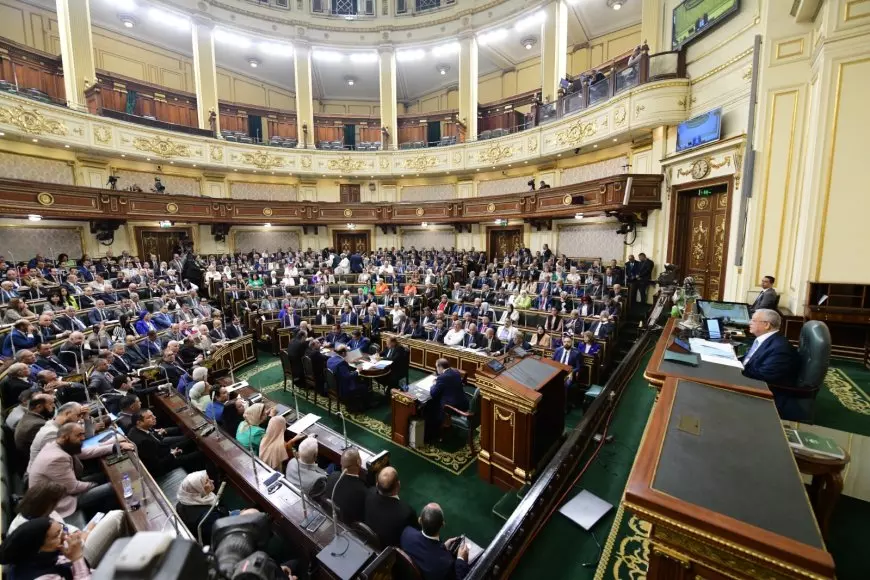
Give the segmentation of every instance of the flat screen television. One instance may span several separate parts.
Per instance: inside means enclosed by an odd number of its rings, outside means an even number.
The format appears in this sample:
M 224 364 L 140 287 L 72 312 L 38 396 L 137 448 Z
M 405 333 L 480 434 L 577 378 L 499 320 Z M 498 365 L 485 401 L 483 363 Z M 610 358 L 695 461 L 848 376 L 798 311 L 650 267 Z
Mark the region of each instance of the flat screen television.
M 708 112 L 688 120 L 682 123 L 677 126 L 677 140 L 676 151 L 678 152 L 690 149 L 718 140 L 721 134 L 721 107 Z
M 672 46 L 673 50 L 677 50 L 739 11 L 739 0 L 686 0 L 673 9 Z

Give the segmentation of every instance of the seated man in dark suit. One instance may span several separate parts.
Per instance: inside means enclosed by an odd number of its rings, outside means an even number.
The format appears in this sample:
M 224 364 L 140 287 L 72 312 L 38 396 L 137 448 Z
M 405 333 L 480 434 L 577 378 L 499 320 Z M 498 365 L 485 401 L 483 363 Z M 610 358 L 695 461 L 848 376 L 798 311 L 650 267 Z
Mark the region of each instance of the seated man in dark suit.
M 399 498 L 399 494 L 401 485 L 395 468 L 389 466 L 384 468 L 378 473 L 376 487 L 368 493 L 365 504 L 365 516 L 364 523 L 370 527 L 377 535 L 381 542 L 382 547 L 399 545 L 402 532 L 406 527 L 419 528 L 416 512 L 407 502 Z
M 415 339 L 425 339 L 425 334 L 423 328 L 419 324 L 417 318 L 410 318 L 410 325 L 406 329 L 405 335 Z
M 87 328 L 86 324 L 76 317 L 76 309 L 69 305 L 63 313 L 56 316 L 55 319 L 55 323 L 59 325 L 63 330 L 71 332 L 76 331 L 84 332 Z
M 349 350 L 360 350 L 364 354 L 368 354 L 371 342 L 368 338 L 362 336 L 362 332 L 358 329 L 353 331 L 350 339 L 347 344 Z
M 795 384 L 800 365 L 800 361 L 797 353 L 786 337 L 779 333 L 781 322 L 781 317 L 775 310 L 761 309 L 755 311 L 751 318 L 749 330 L 756 338 L 749 350 L 743 358 L 743 376 L 763 381 L 774 385 L 791 386 Z
M 326 393 L 324 374 L 327 363 L 327 357 L 320 352 L 322 344 L 317 340 L 312 340 L 308 345 L 305 355 L 311 360 L 314 382 L 316 390 L 322 394 Z
M 175 438 L 164 438 L 155 428 L 157 423 L 156 418 L 150 409 L 133 414 L 130 421 L 134 427 L 126 434 L 131 442 L 136 445 L 138 455 L 148 471 L 155 475 L 163 474 L 177 467 L 185 468 L 188 473 L 195 470 L 204 462 L 199 450 L 184 454 L 180 447 L 174 446 Z
M 566 379 L 565 383 L 567 388 L 573 385 L 574 375 L 580 368 L 582 364 L 582 357 L 579 351 L 573 347 L 573 339 L 569 335 L 563 338 L 562 346 L 556 349 L 553 355 L 552 360 L 556 361 L 569 366 L 573 369 Z
M 423 508 L 419 519 L 422 530 L 406 527 L 401 536 L 400 543 L 401 549 L 408 554 L 420 570 L 424 580 L 462 580 L 469 572 L 468 558 L 468 547 L 464 542 L 459 548 L 455 559 L 449 548 L 460 538 L 453 538 L 441 543 L 439 535 L 445 522 L 442 509 L 438 504 L 430 503 Z
M 775 310 L 778 299 L 777 294 L 773 286 L 775 282 L 775 277 L 767 275 L 769 276 L 764 276 L 761 282 L 762 289 L 749 309 L 751 314 L 760 309 L 766 309 Z
M 443 343 L 444 337 L 447 332 L 447 328 L 445 328 L 443 319 L 439 319 L 435 321 L 435 326 L 432 328 L 427 330 L 424 338 L 429 341 Z
M 449 362 L 442 358 L 436 361 L 436 369 L 437 377 L 430 391 L 431 400 L 425 405 L 426 437 L 434 437 L 438 435 L 439 428 L 445 417 L 444 407 L 448 405 L 463 411 L 468 411 L 469 403 L 464 391 L 462 377 L 458 370 L 451 368 Z
M 226 334 L 228 339 L 236 339 L 240 338 L 246 334 L 239 320 L 238 316 L 233 316 L 232 323 L 226 328 Z
M 485 331 L 482 340 L 478 341 L 478 347 L 486 349 L 486 351 L 492 353 L 501 351 L 504 347 L 503 343 L 497 338 L 494 327 L 488 327 Z
M 54 353 L 50 343 L 40 343 L 37 348 L 37 353 L 36 364 L 40 367 L 44 369 L 52 370 L 60 376 L 64 376 L 71 373 L 74 369 L 67 367 Z
M 341 330 L 341 324 L 333 324 L 332 329 L 324 338 L 323 342 L 328 345 L 333 346 L 343 343 L 349 342 L 350 338 L 346 333 Z
M 398 388 L 400 379 L 407 377 L 409 361 L 409 353 L 404 347 L 400 345 L 396 337 L 392 336 L 387 340 L 387 347 L 383 352 L 382 359 L 393 361 L 390 367 L 390 373 L 386 378 L 385 383 L 391 388 Z
M 361 460 L 358 450 L 354 448 L 348 448 L 341 455 L 341 471 L 333 472 L 327 479 L 323 497 L 332 498 L 341 516 L 342 521 L 348 524 L 364 520 L 365 515 L 365 509 L 368 490 L 364 481 L 360 478 Z
M 608 338 L 613 331 L 614 326 L 610 320 L 610 315 L 603 311 L 599 316 L 599 320 L 597 320 L 590 325 L 588 329 L 592 333 L 595 338 Z
M 142 351 L 132 335 L 125 337 L 125 347 L 124 358 L 129 364 L 135 368 L 141 368 L 149 365 L 149 358 Z
M 347 346 L 343 344 L 340 344 L 335 347 L 335 353 L 327 361 L 327 369 L 332 372 L 335 377 L 338 389 L 343 399 L 353 406 L 360 406 L 364 397 L 367 393 L 367 388 L 365 384 L 359 380 L 357 371 L 353 370 L 345 359 L 348 351 Z

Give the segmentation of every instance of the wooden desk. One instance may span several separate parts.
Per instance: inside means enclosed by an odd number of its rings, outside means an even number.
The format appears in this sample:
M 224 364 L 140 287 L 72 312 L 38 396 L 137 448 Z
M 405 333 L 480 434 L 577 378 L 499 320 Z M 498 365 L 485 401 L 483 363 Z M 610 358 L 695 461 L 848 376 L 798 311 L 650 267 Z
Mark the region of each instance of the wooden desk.
M 645 378 L 660 391 L 667 378 L 673 378 L 699 382 L 763 397 L 773 399 L 773 395 L 765 382 L 745 377 L 739 368 L 701 361 L 698 367 L 693 367 L 663 360 L 664 355 L 674 338 L 682 331 L 677 325 L 678 319 L 669 318 L 656 344 L 655 349 L 644 373 Z
M 127 519 L 134 532 L 147 531 L 173 531 L 177 525 L 179 536 L 196 541 L 195 537 L 176 514 L 173 503 L 164 494 L 145 466 L 131 457 L 128 451 L 120 461 L 114 462 L 112 456 L 101 458 L 101 465 L 111 484 L 119 504 L 125 512 Z M 124 499 L 122 478 L 125 474 L 129 476 L 133 490 L 133 497 Z M 136 509 L 130 506 L 137 503 Z
M 478 455 L 478 469 L 480 477 L 505 489 L 516 488 L 530 482 L 541 461 L 560 440 L 564 430 L 566 402 L 566 389 L 564 383 L 571 367 L 549 359 L 531 356 L 521 359 L 513 359 L 499 374 L 485 368 L 477 375 L 481 396 L 480 437 L 481 449 Z
M 345 448 L 345 441 L 343 435 L 319 422 L 306 429 L 305 433 L 316 436 L 319 448 L 318 454 L 333 463 L 340 464 L 340 458 Z M 363 447 L 348 439 L 348 444 L 358 450 L 362 463 L 363 479 L 373 485 L 378 472 L 383 468 L 390 465 L 390 453 L 386 449 L 376 453 Z M 249 386 L 236 391 L 238 395 L 245 398 L 250 397 L 260 392 Z M 261 392 L 264 402 L 269 408 L 281 405 Z M 285 416 L 289 425 L 296 421 L 295 409 Z
M 443 358 L 449 362 L 450 366 L 466 373 L 467 382 L 477 386 L 478 371 L 487 363 L 495 358 L 488 355 L 465 351 L 439 343 L 402 336 L 387 332 L 381 332 L 381 339 L 382 352 L 386 346 L 389 337 L 395 337 L 400 344 L 409 350 L 409 363 L 412 367 L 431 372 L 435 372 L 435 366 L 438 359 Z
M 238 339 L 232 340 L 225 344 L 219 346 L 214 350 L 209 358 L 212 362 L 211 371 L 216 372 L 226 370 L 236 371 L 241 368 L 258 360 L 257 352 L 252 335 L 248 334 Z
M 640 447 L 624 496 L 625 507 L 651 524 L 648 579 L 693 580 L 700 578 L 792 579 L 797 578 L 834 578 L 834 562 L 827 551 L 775 407 L 769 398 L 690 381 L 667 378 Z
M 405 446 L 409 446 L 409 432 L 411 420 L 415 417 L 422 414 L 422 409 L 431 398 L 428 391 L 418 387 L 418 383 L 425 380 L 432 380 L 427 376 L 409 385 L 407 393 L 394 389 L 391 396 L 391 437 L 393 442 Z
M 311 561 L 315 560 L 315 555 L 332 541 L 334 532 L 333 523 L 329 517 L 312 533 L 300 526 L 308 512 L 325 512 L 309 499 L 305 499 L 287 483 L 272 493 L 268 492 L 263 482 L 275 472 L 257 458 L 256 474 L 251 457 L 236 439 L 218 429 L 205 436 L 201 434 L 206 428 L 195 429 L 204 420 L 203 415 L 194 409 L 180 410 L 189 403 L 178 395 L 174 393 L 168 396 L 156 398 L 157 405 L 173 419 L 191 439 L 195 441 L 198 447 L 220 470 L 245 499 L 269 515 L 277 529 L 291 542 L 307 552 Z M 339 533 L 348 535 L 363 543 L 350 529 L 339 522 Z M 389 577 L 392 561 L 384 559 L 385 568 L 378 571 Z M 314 577 L 333 578 L 327 569 L 320 568 Z

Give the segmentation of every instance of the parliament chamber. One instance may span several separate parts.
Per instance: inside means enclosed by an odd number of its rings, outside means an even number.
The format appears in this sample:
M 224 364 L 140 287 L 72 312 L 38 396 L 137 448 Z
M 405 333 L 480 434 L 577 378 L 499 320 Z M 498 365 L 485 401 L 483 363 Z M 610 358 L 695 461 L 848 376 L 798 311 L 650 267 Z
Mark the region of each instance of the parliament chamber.
M 849 0 L 0 0 L 0 537 L 1 573 L 17 580 L 52 578 L 475 579 L 864 579 L 870 576 L 865 550 L 870 498 L 870 272 L 854 253 L 870 243 L 863 146 L 870 116 L 870 1 Z

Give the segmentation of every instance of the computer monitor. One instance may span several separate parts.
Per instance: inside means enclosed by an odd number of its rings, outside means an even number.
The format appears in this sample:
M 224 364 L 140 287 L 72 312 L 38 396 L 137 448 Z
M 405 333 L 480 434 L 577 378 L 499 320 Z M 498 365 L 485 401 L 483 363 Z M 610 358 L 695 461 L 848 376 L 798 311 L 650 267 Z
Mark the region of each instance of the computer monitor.
M 744 303 L 715 301 L 698 300 L 697 303 L 701 315 L 705 318 L 716 318 L 721 319 L 726 324 L 731 324 L 739 326 L 748 326 L 750 322 L 749 305 Z

